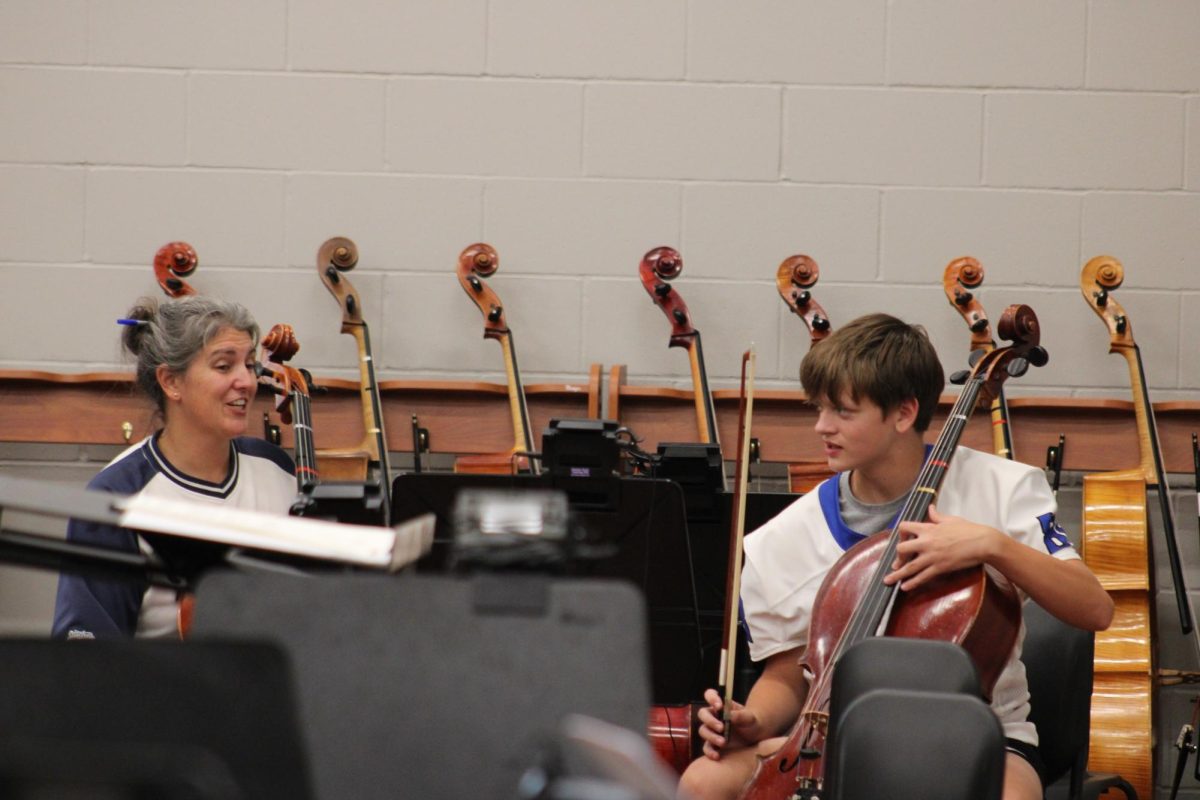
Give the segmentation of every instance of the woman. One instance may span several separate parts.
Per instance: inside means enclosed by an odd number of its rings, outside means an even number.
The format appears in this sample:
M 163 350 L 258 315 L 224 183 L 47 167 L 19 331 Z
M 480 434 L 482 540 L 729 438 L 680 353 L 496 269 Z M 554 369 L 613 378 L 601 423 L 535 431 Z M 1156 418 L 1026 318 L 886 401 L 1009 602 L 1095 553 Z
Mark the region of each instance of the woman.
M 89 483 L 89 488 L 127 495 L 143 493 L 160 498 L 286 514 L 296 495 L 293 463 L 286 453 L 263 440 L 245 437 L 250 407 L 256 392 L 255 353 L 259 330 L 251 315 L 238 304 L 197 296 L 161 302 L 145 297 L 130 310 L 122 338 L 123 347 L 136 359 L 136 381 L 155 403 L 164 425 L 161 429 L 117 457 Z M 176 636 L 178 601 L 173 591 L 140 583 L 63 573 L 59 579 L 52 636 L 65 639 L 123 636 Z M 135 552 L 151 552 L 146 541 L 128 529 L 72 520 L 66 533 L 69 541 Z

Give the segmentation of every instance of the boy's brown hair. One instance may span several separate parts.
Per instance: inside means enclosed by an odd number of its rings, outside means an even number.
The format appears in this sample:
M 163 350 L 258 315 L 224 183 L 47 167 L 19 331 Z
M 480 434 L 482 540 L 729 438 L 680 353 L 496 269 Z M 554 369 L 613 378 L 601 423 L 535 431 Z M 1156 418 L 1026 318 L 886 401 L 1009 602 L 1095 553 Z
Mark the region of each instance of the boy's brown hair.
M 907 398 L 916 398 L 919 410 L 913 427 L 919 432 L 927 431 L 945 382 L 942 366 L 924 328 L 906 323 L 890 315 L 877 313 L 860 317 L 837 329 L 829 337 L 810 349 L 800 366 L 800 381 L 807 396 L 814 401 L 826 399 L 835 403 L 848 396 L 854 403 L 865 397 L 879 407 L 884 414 L 896 409 Z

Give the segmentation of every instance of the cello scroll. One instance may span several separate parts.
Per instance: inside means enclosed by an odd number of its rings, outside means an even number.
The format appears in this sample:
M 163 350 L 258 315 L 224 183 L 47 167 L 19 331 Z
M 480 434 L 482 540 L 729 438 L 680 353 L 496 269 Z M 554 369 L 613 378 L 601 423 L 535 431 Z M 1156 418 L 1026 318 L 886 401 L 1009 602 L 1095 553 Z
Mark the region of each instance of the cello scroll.
M 810 256 L 798 254 L 787 258 L 778 267 L 776 278 L 777 290 L 789 308 L 803 320 L 810 333 L 811 343 L 814 344 L 828 336 L 832 329 L 830 321 L 824 309 L 812 297 L 811 288 L 817 283 L 819 276 L 819 266 Z
M 193 247 L 185 241 L 174 241 L 160 247 L 155 256 L 153 265 L 156 279 L 162 289 L 169 297 L 176 298 L 196 294 L 195 288 L 182 279 L 194 273 L 198 265 L 198 257 Z

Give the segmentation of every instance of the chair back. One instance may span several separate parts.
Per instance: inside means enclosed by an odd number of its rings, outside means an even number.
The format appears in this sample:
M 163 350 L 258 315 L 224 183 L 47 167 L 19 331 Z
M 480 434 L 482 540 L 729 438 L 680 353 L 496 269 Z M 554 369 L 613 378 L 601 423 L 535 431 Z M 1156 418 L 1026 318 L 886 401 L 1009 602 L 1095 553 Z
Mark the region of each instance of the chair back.
M 1026 632 L 1022 654 L 1029 686 L 1031 709 L 1029 717 L 1038 730 L 1039 750 L 1046 767 L 1046 780 L 1048 784 L 1071 772 L 1073 790 L 1082 779 L 1086 770 L 1090 729 L 1090 709 L 1093 680 L 1094 634 L 1074 627 L 1057 619 L 1030 600 L 1023 610 Z
M 832 800 L 963 800 L 1000 800 L 1003 780 L 1005 755 L 1002 727 L 988 705 L 968 694 L 888 689 L 876 689 L 853 700 L 843 711 L 838 735 L 832 751 L 835 766 L 827 775 Z

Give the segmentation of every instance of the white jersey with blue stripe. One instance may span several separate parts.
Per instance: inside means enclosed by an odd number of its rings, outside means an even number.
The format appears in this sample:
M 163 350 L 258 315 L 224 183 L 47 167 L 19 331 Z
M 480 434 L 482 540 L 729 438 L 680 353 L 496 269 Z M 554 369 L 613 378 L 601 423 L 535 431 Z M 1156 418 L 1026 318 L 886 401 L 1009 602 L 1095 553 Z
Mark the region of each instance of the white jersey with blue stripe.
M 293 462 L 283 450 L 260 439 L 240 437 L 231 441 L 229 475 L 219 484 L 192 477 L 171 465 L 157 445 L 157 433 L 123 452 L 90 481 L 87 488 L 125 495 L 143 495 L 196 504 L 198 515 L 208 505 L 287 514 L 297 494 Z M 122 636 L 175 636 L 177 599 L 173 591 L 132 580 L 120 580 L 65 573 L 59 577 L 52 634 L 56 638 L 88 638 Z M 73 542 L 107 547 L 128 552 L 151 551 L 148 542 L 131 530 L 72 519 L 68 524 L 67 539 Z
M 841 520 L 838 499 L 838 478 L 836 474 L 746 537 L 741 603 L 752 659 L 759 660 L 806 645 L 815 597 L 828 571 L 847 549 L 877 531 L 861 532 L 851 530 Z M 940 513 L 957 516 L 1004 531 L 1019 542 L 1060 559 L 1080 558 L 1055 519 L 1056 502 L 1041 470 L 1028 465 L 959 446 L 935 501 Z M 1022 625 L 1016 645 L 993 691 L 992 707 L 1002 723 L 1007 737 L 1037 745 L 1036 730 L 1028 720 L 1029 698 L 1024 667 L 1019 657 L 1025 630 Z

